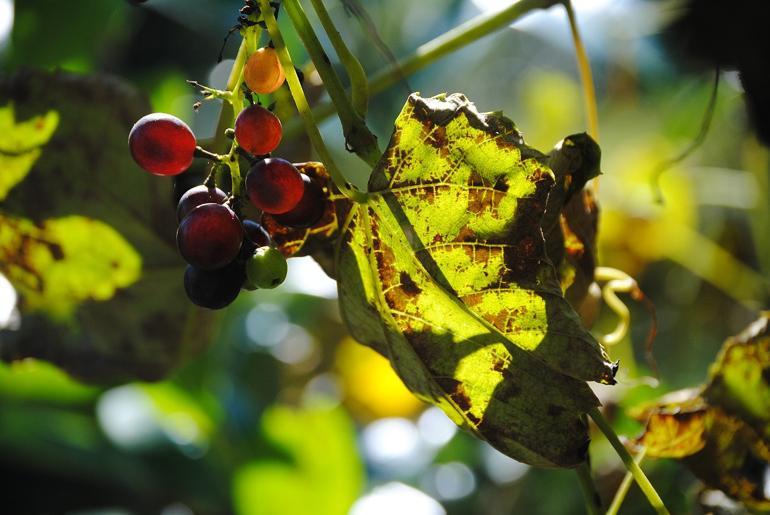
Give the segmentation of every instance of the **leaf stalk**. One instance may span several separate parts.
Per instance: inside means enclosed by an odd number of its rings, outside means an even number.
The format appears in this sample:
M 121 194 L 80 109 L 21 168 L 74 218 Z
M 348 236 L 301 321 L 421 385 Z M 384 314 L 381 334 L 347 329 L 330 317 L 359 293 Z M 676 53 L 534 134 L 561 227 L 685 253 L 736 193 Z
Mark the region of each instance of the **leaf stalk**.
M 406 76 L 412 74 L 445 56 L 511 23 L 534 10 L 551 8 L 562 0 L 519 0 L 499 11 L 480 15 L 450 30 L 417 48 L 413 53 L 398 61 L 396 65 L 382 70 L 374 75 L 369 82 L 369 93 L 372 95 L 383 91 Z M 335 103 L 324 103 L 313 109 L 315 119 L 322 120 L 335 113 Z M 289 137 L 298 134 L 300 127 L 296 122 L 286 124 L 284 133 Z
M 598 409 L 595 407 L 589 411 L 589 415 L 611 444 L 629 472 L 631 474 L 650 504 L 659 515 L 670 515 L 668 511 L 659 495 L 636 461 L 635 461 L 607 421 Z
M 592 478 L 590 467 L 587 461 L 577 467 L 576 471 L 581 489 L 584 495 L 586 510 L 589 515 L 601 515 L 601 501 Z
M 315 32 L 298 0 L 284 0 L 284 8 L 311 58 L 337 111 L 343 130 L 348 148 L 372 167 L 376 164 L 382 154 L 377 144 L 376 138 L 371 132 L 349 98 L 338 75 L 334 70 Z M 347 49 L 332 24 L 331 27 L 330 38 L 332 33 L 337 33 L 338 41 L 334 48 L 339 44 L 342 48 Z M 348 58 L 358 62 L 348 51 Z M 366 76 L 361 67 L 364 82 L 366 82 Z M 358 75 L 356 80 L 361 81 Z M 330 30 L 324 25 L 325 30 Z
M 307 134 L 320 158 L 324 163 L 338 189 L 346 196 L 356 202 L 365 202 L 366 194 L 357 190 L 350 184 L 346 180 L 335 164 L 333 159 L 324 142 L 306 98 L 291 58 L 282 36 L 276 19 L 271 6 L 269 0 L 259 0 L 259 4 L 262 14 L 285 74 L 292 97 L 299 113 L 304 123 Z M 285 1 L 284 6 L 288 12 L 290 3 Z

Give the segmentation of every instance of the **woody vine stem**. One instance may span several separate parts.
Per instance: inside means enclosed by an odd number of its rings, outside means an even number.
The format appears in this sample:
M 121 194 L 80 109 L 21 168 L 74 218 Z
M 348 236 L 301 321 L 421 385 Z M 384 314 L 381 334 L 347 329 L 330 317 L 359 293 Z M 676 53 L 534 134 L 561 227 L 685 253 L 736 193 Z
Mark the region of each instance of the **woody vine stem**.
M 598 139 L 598 120 L 594 87 L 587 55 L 578 31 L 575 15 L 570 0 L 518 0 L 502 10 L 477 17 L 421 46 L 411 55 L 399 61 L 395 67 L 379 72 L 369 82 L 361 65 L 342 40 L 326 10 L 322 0 L 310 0 L 350 80 L 351 92 L 349 96 L 327 57 L 298 0 L 283 0 L 282 5 L 309 54 L 332 101 L 311 111 L 269 1 L 259 0 L 261 19 L 267 28 L 285 73 L 290 92 L 310 141 L 327 168 L 337 188 L 354 202 L 366 202 L 367 195 L 353 187 L 345 178 L 336 165 L 320 134 L 317 122 L 336 111 L 342 124 L 348 149 L 356 154 L 370 166 L 374 166 L 381 155 L 376 139 L 364 122 L 370 95 L 383 90 L 405 76 L 535 10 L 561 4 L 565 7 L 572 34 L 583 91 L 589 134 Z M 244 62 L 255 51 L 261 30 L 259 25 L 242 29 L 243 38 L 230 74 L 225 91 L 215 91 L 216 96 L 224 100 L 215 137 L 210 146 L 213 152 L 223 152 L 226 146 L 225 129 L 232 126 L 235 117 L 242 108 L 244 99 L 242 89 Z M 660 515 L 668 513 L 659 496 L 643 472 L 598 409 L 593 409 L 588 414 L 605 435 L 652 506 Z M 589 466 L 578 467 L 578 477 L 586 498 L 586 507 L 590 514 L 599 513 L 599 505 Z M 241 179 L 234 143 L 226 155 L 217 155 L 221 164 L 228 168 L 231 174 L 234 196 L 239 194 Z M 612 504 L 615 511 L 625 492 L 621 491 Z M 285 132 L 287 136 L 298 133 L 290 124 Z

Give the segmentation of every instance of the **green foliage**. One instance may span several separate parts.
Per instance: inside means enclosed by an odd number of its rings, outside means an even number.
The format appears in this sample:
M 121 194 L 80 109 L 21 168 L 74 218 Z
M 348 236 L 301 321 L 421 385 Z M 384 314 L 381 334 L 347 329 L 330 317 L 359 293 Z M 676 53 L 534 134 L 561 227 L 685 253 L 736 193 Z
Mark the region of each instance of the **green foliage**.
M 582 415 L 598 403 L 584 381 L 613 382 L 614 369 L 597 342 L 584 328 L 563 296 L 553 263 L 546 257 L 542 226 L 550 227 L 559 216 L 563 202 L 591 176 L 581 166 L 591 161 L 591 154 L 582 162 L 568 158 L 576 146 L 571 140 L 549 160 L 559 166 L 553 171 L 546 156 L 526 146 L 510 120 L 494 115 L 481 115 L 462 94 L 424 99 L 413 94 L 398 119 L 392 140 L 370 181 L 368 202 L 351 208 L 343 227 L 344 240 L 336 262 L 342 309 L 353 337 L 386 355 L 407 386 L 422 399 L 439 405 L 449 416 L 514 459 L 543 466 L 575 466 L 584 461 L 589 436 Z
M 16 117 L 24 122 L 12 125 L 12 111 L 6 107 L 0 116 L 3 125 L 11 128 L 0 133 L 0 148 L 8 152 L 21 151 L 30 168 L 25 175 L 19 166 L 0 170 L 0 179 L 6 189 L 15 183 L 0 206 L 0 268 L 19 292 L 23 322 L 20 331 L 0 333 L 2 358 L 45 357 L 75 374 L 92 380 L 113 381 L 130 377 L 159 378 L 185 354 L 207 339 L 203 318 L 197 315 L 188 322 L 191 309 L 182 302 L 181 267 L 174 245 L 174 215 L 169 181 L 164 182 L 137 169 L 126 149 L 126 136 L 133 122 L 150 110 L 143 97 L 119 80 L 100 76 L 82 77 L 62 72 L 25 71 L 0 80 L 0 105 L 13 104 Z M 180 336 L 190 322 L 193 336 L 181 346 Z
M 263 431 L 267 440 L 287 455 L 285 460 L 261 460 L 246 464 L 236 471 L 233 486 L 233 493 L 236 510 L 240 515 L 270 515 L 278 513 L 289 515 L 306 515 L 310 506 L 314 515 L 336 515 L 347 512 L 360 493 L 363 470 L 357 454 L 353 426 L 344 412 L 338 408 L 314 407 L 297 410 L 282 406 L 274 406 L 262 416 Z

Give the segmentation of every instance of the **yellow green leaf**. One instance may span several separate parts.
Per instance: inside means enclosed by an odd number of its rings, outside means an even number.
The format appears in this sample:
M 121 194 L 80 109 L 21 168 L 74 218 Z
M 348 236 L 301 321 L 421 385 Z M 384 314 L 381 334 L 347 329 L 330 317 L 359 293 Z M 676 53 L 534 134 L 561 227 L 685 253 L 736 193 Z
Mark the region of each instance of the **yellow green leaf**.
M 57 128 L 59 119 L 58 112 L 51 110 L 43 115 L 36 116 L 22 122 L 16 122 L 13 104 L 9 104 L 4 107 L 0 107 L 0 202 L 4 199 L 12 188 L 24 179 L 41 154 L 41 147 L 47 143 Z
M 584 461 L 589 438 L 582 414 L 599 403 L 584 381 L 613 382 L 614 367 L 564 298 L 554 266 L 547 256 L 543 227 L 558 224 L 562 203 L 591 175 L 571 158 L 579 148 L 570 140 L 550 157 L 526 146 L 511 121 L 498 115 L 480 114 L 462 94 L 425 98 L 412 94 L 397 120 L 389 147 L 370 178 L 368 202 L 339 213 L 344 231 L 336 265 L 342 309 L 354 338 L 382 353 L 414 394 L 441 407 L 453 419 L 506 454 L 526 463 L 544 466 L 575 466 Z M 559 164 L 557 171 L 549 167 L 550 161 Z M 580 180 L 569 179 L 585 172 Z
M 58 316 L 70 315 L 78 304 L 86 300 L 106 300 L 113 296 L 116 289 L 127 287 L 139 278 L 141 271 L 141 257 L 127 241 L 111 227 L 99 221 L 79 216 L 72 216 L 44 221 L 38 224 L 26 219 L 13 217 L 0 213 L 0 270 L 11 281 L 23 297 L 25 310 L 43 310 Z
M 727 340 L 710 372 L 710 381 L 703 395 L 713 404 L 719 405 L 753 424 L 760 433 L 764 434 L 765 438 L 770 438 L 770 312 L 765 312 L 761 317 L 740 334 Z

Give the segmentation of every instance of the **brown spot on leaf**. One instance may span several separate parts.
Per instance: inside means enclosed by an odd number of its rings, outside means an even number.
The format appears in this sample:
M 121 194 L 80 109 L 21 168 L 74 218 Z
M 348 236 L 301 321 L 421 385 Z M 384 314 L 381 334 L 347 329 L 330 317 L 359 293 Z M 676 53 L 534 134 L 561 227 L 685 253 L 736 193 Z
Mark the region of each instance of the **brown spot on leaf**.
M 436 381 L 439 385 L 449 396 L 456 405 L 464 412 L 468 412 L 471 408 L 472 404 L 470 398 L 466 392 L 463 383 L 453 378 L 437 378 Z
M 414 296 L 422 292 L 422 289 L 418 287 L 410 275 L 403 271 L 400 274 L 401 289 L 409 296 Z
M 64 259 L 65 255 L 63 249 L 61 245 L 57 243 L 47 242 L 46 244 L 54 260 L 59 261 Z
M 430 145 L 438 149 L 446 148 L 448 142 L 446 135 L 446 128 L 442 126 L 435 126 L 429 133 L 426 142 Z
M 762 374 L 763 381 L 768 384 L 770 384 L 770 367 L 767 367 L 763 369 L 761 374 Z

